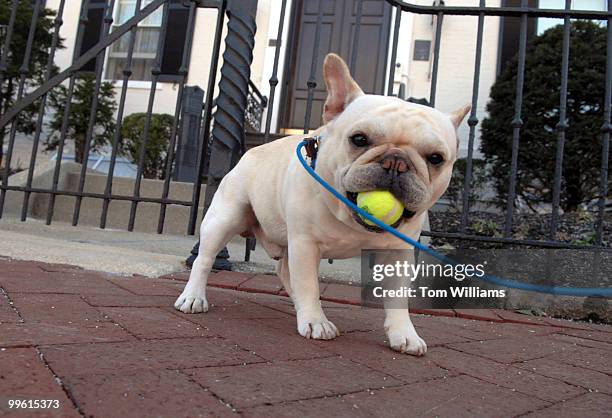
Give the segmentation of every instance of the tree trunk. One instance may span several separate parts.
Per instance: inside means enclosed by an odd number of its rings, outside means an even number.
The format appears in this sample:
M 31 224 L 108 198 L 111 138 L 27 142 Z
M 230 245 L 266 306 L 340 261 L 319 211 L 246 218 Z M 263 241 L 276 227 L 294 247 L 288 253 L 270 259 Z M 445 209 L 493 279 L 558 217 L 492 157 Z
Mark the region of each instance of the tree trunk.
M 0 109 L 2 109 L 2 113 L 5 113 L 11 105 L 11 100 L 13 93 L 13 79 L 9 78 L 7 81 L 7 87 L 6 92 L 2 91 L 0 85 Z M 6 133 L 6 127 L 0 131 L 0 167 L 2 167 L 3 159 L 3 153 L 4 141 Z
M 562 202 L 562 207 L 565 212 L 572 212 L 577 210 L 580 204 L 586 200 L 586 194 L 583 189 L 580 178 L 580 173 L 572 170 L 568 170 L 564 173 L 565 189 L 565 202 Z
M 74 139 L 75 145 L 75 162 L 81 164 L 83 163 L 84 155 L 85 134 L 76 134 Z

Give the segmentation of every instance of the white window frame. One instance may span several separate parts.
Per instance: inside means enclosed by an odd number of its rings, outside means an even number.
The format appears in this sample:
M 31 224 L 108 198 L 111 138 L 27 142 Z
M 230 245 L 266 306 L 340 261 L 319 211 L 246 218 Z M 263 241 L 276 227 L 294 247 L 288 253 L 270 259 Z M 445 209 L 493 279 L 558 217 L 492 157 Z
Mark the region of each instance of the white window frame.
M 110 57 L 110 50 L 105 55 L 105 61 L 103 71 L 104 76 L 103 81 L 111 83 L 117 88 L 121 88 L 123 85 L 123 79 L 117 80 L 106 78 L 107 71 Z M 145 89 L 143 90 L 151 89 L 152 85 L 151 81 L 129 79 L 127 84 L 128 88 L 139 89 Z M 117 22 L 119 17 L 118 15 L 120 3 L 131 3 L 136 5 L 136 0 L 117 0 L 113 10 L 113 22 Z M 137 27 L 157 27 L 161 28 L 161 26 L 146 24 L 140 22 Z M 141 5 L 141 9 L 154 0 L 142 0 Z M 156 83 L 156 90 L 163 90 L 162 83 Z M 133 53 L 133 58 L 142 58 L 134 54 Z M 112 27 L 119 26 L 113 23 L 111 26 L 112 31 Z M 161 7 L 157 9 L 160 13 L 162 9 Z M 152 16 L 150 14 L 147 19 Z

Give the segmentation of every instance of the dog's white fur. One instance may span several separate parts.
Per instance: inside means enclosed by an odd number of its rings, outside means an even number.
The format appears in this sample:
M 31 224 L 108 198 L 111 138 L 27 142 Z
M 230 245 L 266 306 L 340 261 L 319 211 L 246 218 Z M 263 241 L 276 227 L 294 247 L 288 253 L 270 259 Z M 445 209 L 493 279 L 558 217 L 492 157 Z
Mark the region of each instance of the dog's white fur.
M 300 165 L 295 155 L 296 146 L 305 136 L 290 136 L 255 148 L 247 152 L 232 171 L 225 176 L 201 225 L 199 254 L 194 263 L 188 283 L 174 306 L 184 313 L 207 312 L 206 284 L 215 256 L 235 234 L 252 233 L 271 257 L 279 260 L 277 273 L 295 305 L 298 333 L 307 338 L 332 339 L 339 335 L 336 326 L 325 317 L 319 298 L 318 267 L 321 259 L 340 259 L 358 255 L 362 249 L 411 248 L 390 234 L 369 231 L 357 222 L 349 210 L 314 181 Z M 337 55 L 329 54 L 324 62 L 324 77 L 328 92 L 323 118 L 325 125 L 310 134 L 323 137 L 315 170 L 341 192 L 346 192 L 345 183 L 349 170 L 370 164 L 377 164 L 387 155 L 404 158 L 421 187 L 420 200 L 412 203 L 410 209 L 417 214 L 403 221 L 397 229 L 415 239 L 419 237 L 426 212 L 445 191 L 449 183 L 457 149 L 456 129 L 470 109 L 469 104 L 450 115 L 392 97 L 365 95 L 351 77 L 345 63 Z M 414 329 L 407 309 L 387 309 L 384 326 L 392 349 L 416 355 L 426 353 L 426 345 Z M 364 151 L 350 143 L 349 137 L 357 131 L 368 135 L 373 144 Z M 425 158 L 433 152 L 442 154 L 446 161 L 439 167 L 432 167 Z

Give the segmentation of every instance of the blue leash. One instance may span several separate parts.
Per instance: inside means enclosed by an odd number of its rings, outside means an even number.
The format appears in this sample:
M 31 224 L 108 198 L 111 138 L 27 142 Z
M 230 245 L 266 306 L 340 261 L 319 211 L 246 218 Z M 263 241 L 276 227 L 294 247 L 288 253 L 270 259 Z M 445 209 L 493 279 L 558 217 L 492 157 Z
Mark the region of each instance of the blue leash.
M 367 213 L 349 200 L 318 175 L 312 167 L 307 162 L 302 154 L 302 149 L 309 144 L 309 140 L 305 140 L 298 144 L 296 151 L 298 159 L 305 170 L 320 184 L 335 197 L 351 209 L 362 217 L 375 224 L 380 228 L 402 240 L 416 248 L 447 264 L 456 264 L 454 261 L 443 255 L 431 248 L 416 241 Z M 520 282 L 489 275 L 479 277 L 479 279 L 492 284 L 505 287 L 528 291 L 566 296 L 573 296 L 586 297 L 590 296 L 603 297 L 612 297 L 612 288 L 580 288 L 538 285 Z M 312 164 L 314 167 L 314 159 Z

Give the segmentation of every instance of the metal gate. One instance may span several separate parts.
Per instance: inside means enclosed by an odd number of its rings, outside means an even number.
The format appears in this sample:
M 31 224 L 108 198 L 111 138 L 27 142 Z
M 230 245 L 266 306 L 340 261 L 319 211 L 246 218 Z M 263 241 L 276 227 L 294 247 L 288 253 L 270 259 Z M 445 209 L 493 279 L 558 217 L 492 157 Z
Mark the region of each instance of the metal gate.
M 250 79 L 256 27 L 257 0 L 135 0 L 135 14 L 121 25 L 113 26 L 115 0 L 83 0 L 72 64 L 60 73 L 55 72 L 53 63 L 67 1 L 60 0 L 53 28 L 48 61 L 40 86 L 31 85 L 32 57 L 38 19 L 44 8 L 44 0 L 12 0 L 6 21 L 0 22 L 4 30 L 0 61 L 0 92 L 4 95 L 11 66 L 18 65 L 18 76 L 10 97 L 0 97 L 0 149 L 7 144 L 0 186 L 0 217 L 9 192 L 22 192 L 21 220 L 27 219 L 32 193 L 49 195 L 46 223 L 52 223 L 56 196 L 74 196 L 72 223 L 78 225 L 83 199 L 97 199 L 103 203 L 99 226 L 106 227 L 109 204 L 114 201 L 127 201 L 131 205 L 126 229 L 133 231 L 139 202 L 159 204 L 157 232 L 162 233 L 168 205 L 189 207 L 189 215 L 185 220 L 187 233 L 193 234 L 197 223 L 203 178 L 207 184 L 204 208 L 208 205 L 221 179 L 248 147 L 280 137 L 271 123 L 279 100 L 279 72 L 287 70 L 281 62 L 281 51 L 293 52 L 280 41 L 292 28 L 285 27 L 285 18 L 297 1 L 279 0 L 281 4 L 268 99 L 261 94 Z M 612 0 L 607 0 L 607 11 L 571 10 L 571 0 L 566 0 L 564 9 L 550 10 L 533 7 L 533 2 L 522 0 L 517 6 L 491 6 L 484 0 L 474 7 L 444 5 L 440 0 L 430 7 L 397 0 L 381 0 L 393 7 L 393 29 L 387 46 L 390 63 L 394 63 L 397 55 L 401 21 L 411 14 L 432 16 L 435 27 L 432 52 L 431 81 L 428 102 L 433 106 L 436 102 L 441 51 L 444 47 L 440 35 L 447 20 L 457 16 L 474 16 L 477 21 L 477 35 L 473 42 L 475 54 L 466 169 L 462 193 L 461 223 L 457 232 L 423 231 L 425 236 L 506 244 L 578 248 L 605 245 L 604 226 L 609 177 L 612 87 Z M 557 238 L 565 140 L 570 26 L 573 19 L 607 22 L 607 46 L 605 86 L 601 86 L 604 105 L 601 127 L 601 167 L 596 220 L 592 226 L 596 241 L 591 245 L 570 244 Z M 533 240 L 512 238 L 521 133 L 525 63 L 527 51 L 528 18 L 552 17 L 564 19 L 563 60 L 561 67 L 559 117 L 550 222 L 548 240 Z M 474 143 L 479 123 L 476 112 L 478 103 L 485 19 L 500 16 L 520 19 L 514 117 L 511 123 L 513 132 L 508 183 L 508 195 L 503 236 L 484 236 L 468 232 L 473 168 Z M 216 26 L 206 29 L 215 33 L 198 137 L 197 167 L 191 199 L 180 200 L 168 198 L 183 122 L 182 105 L 188 76 L 196 12 L 200 7 L 216 10 Z M 162 10 L 161 32 L 150 74 L 150 86 L 142 140 L 132 192 L 128 195 L 113 193 L 113 183 L 129 81 L 133 72 L 132 63 L 137 26 L 158 10 Z M 173 120 L 166 152 L 163 191 L 159 197 L 142 196 L 141 190 L 157 83 L 165 82 L 162 67 L 165 34 L 169 24 L 170 9 L 181 6 L 189 13 L 186 24 L 187 40 L 174 81 L 178 87 Z M 93 136 L 105 57 L 113 46 L 127 39 L 128 46 L 122 76 L 110 157 L 110 164 L 103 193 L 90 192 L 84 189 L 88 173 L 87 164 Z M 75 190 L 65 190 L 58 187 L 74 89 L 83 70 L 93 68 L 95 87 L 88 127 L 84 142 L 84 157 Z M 49 187 L 34 187 L 32 183 L 49 94 L 60 85 L 66 86 L 68 95 L 59 136 L 58 154 Z M 20 115 L 36 106 L 37 117 L 34 124 L 32 148 L 25 185 L 9 185 L 15 141 L 22 122 Z M 310 63 L 304 132 L 308 132 L 314 92 L 317 86 L 315 74 L 322 63 L 317 58 L 321 45 L 320 36 L 324 13 L 321 0 L 316 2 L 317 12 L 313 59 Z M 24 3 L 30 4 L 31 22 L 21 63 L 11 62 L 11 46 L 18 14 L 25 9 Z M 82 46 L 88 23 L 89 10 L 102 6 L 101 39 L 84 52 Z M 358 55 L 365 0 L 355 0 L 356 14 L 349 62 L 353 68 Z M 387 67 L 386 94 L 393 94 L 394 65 Z M 245 129 L 262 131 L 245 139 Z M 221 44 L 223 30 L 227 29 L 223 49 Z M 221 64 L 220 79 L 216 90 L 218 68 Z

